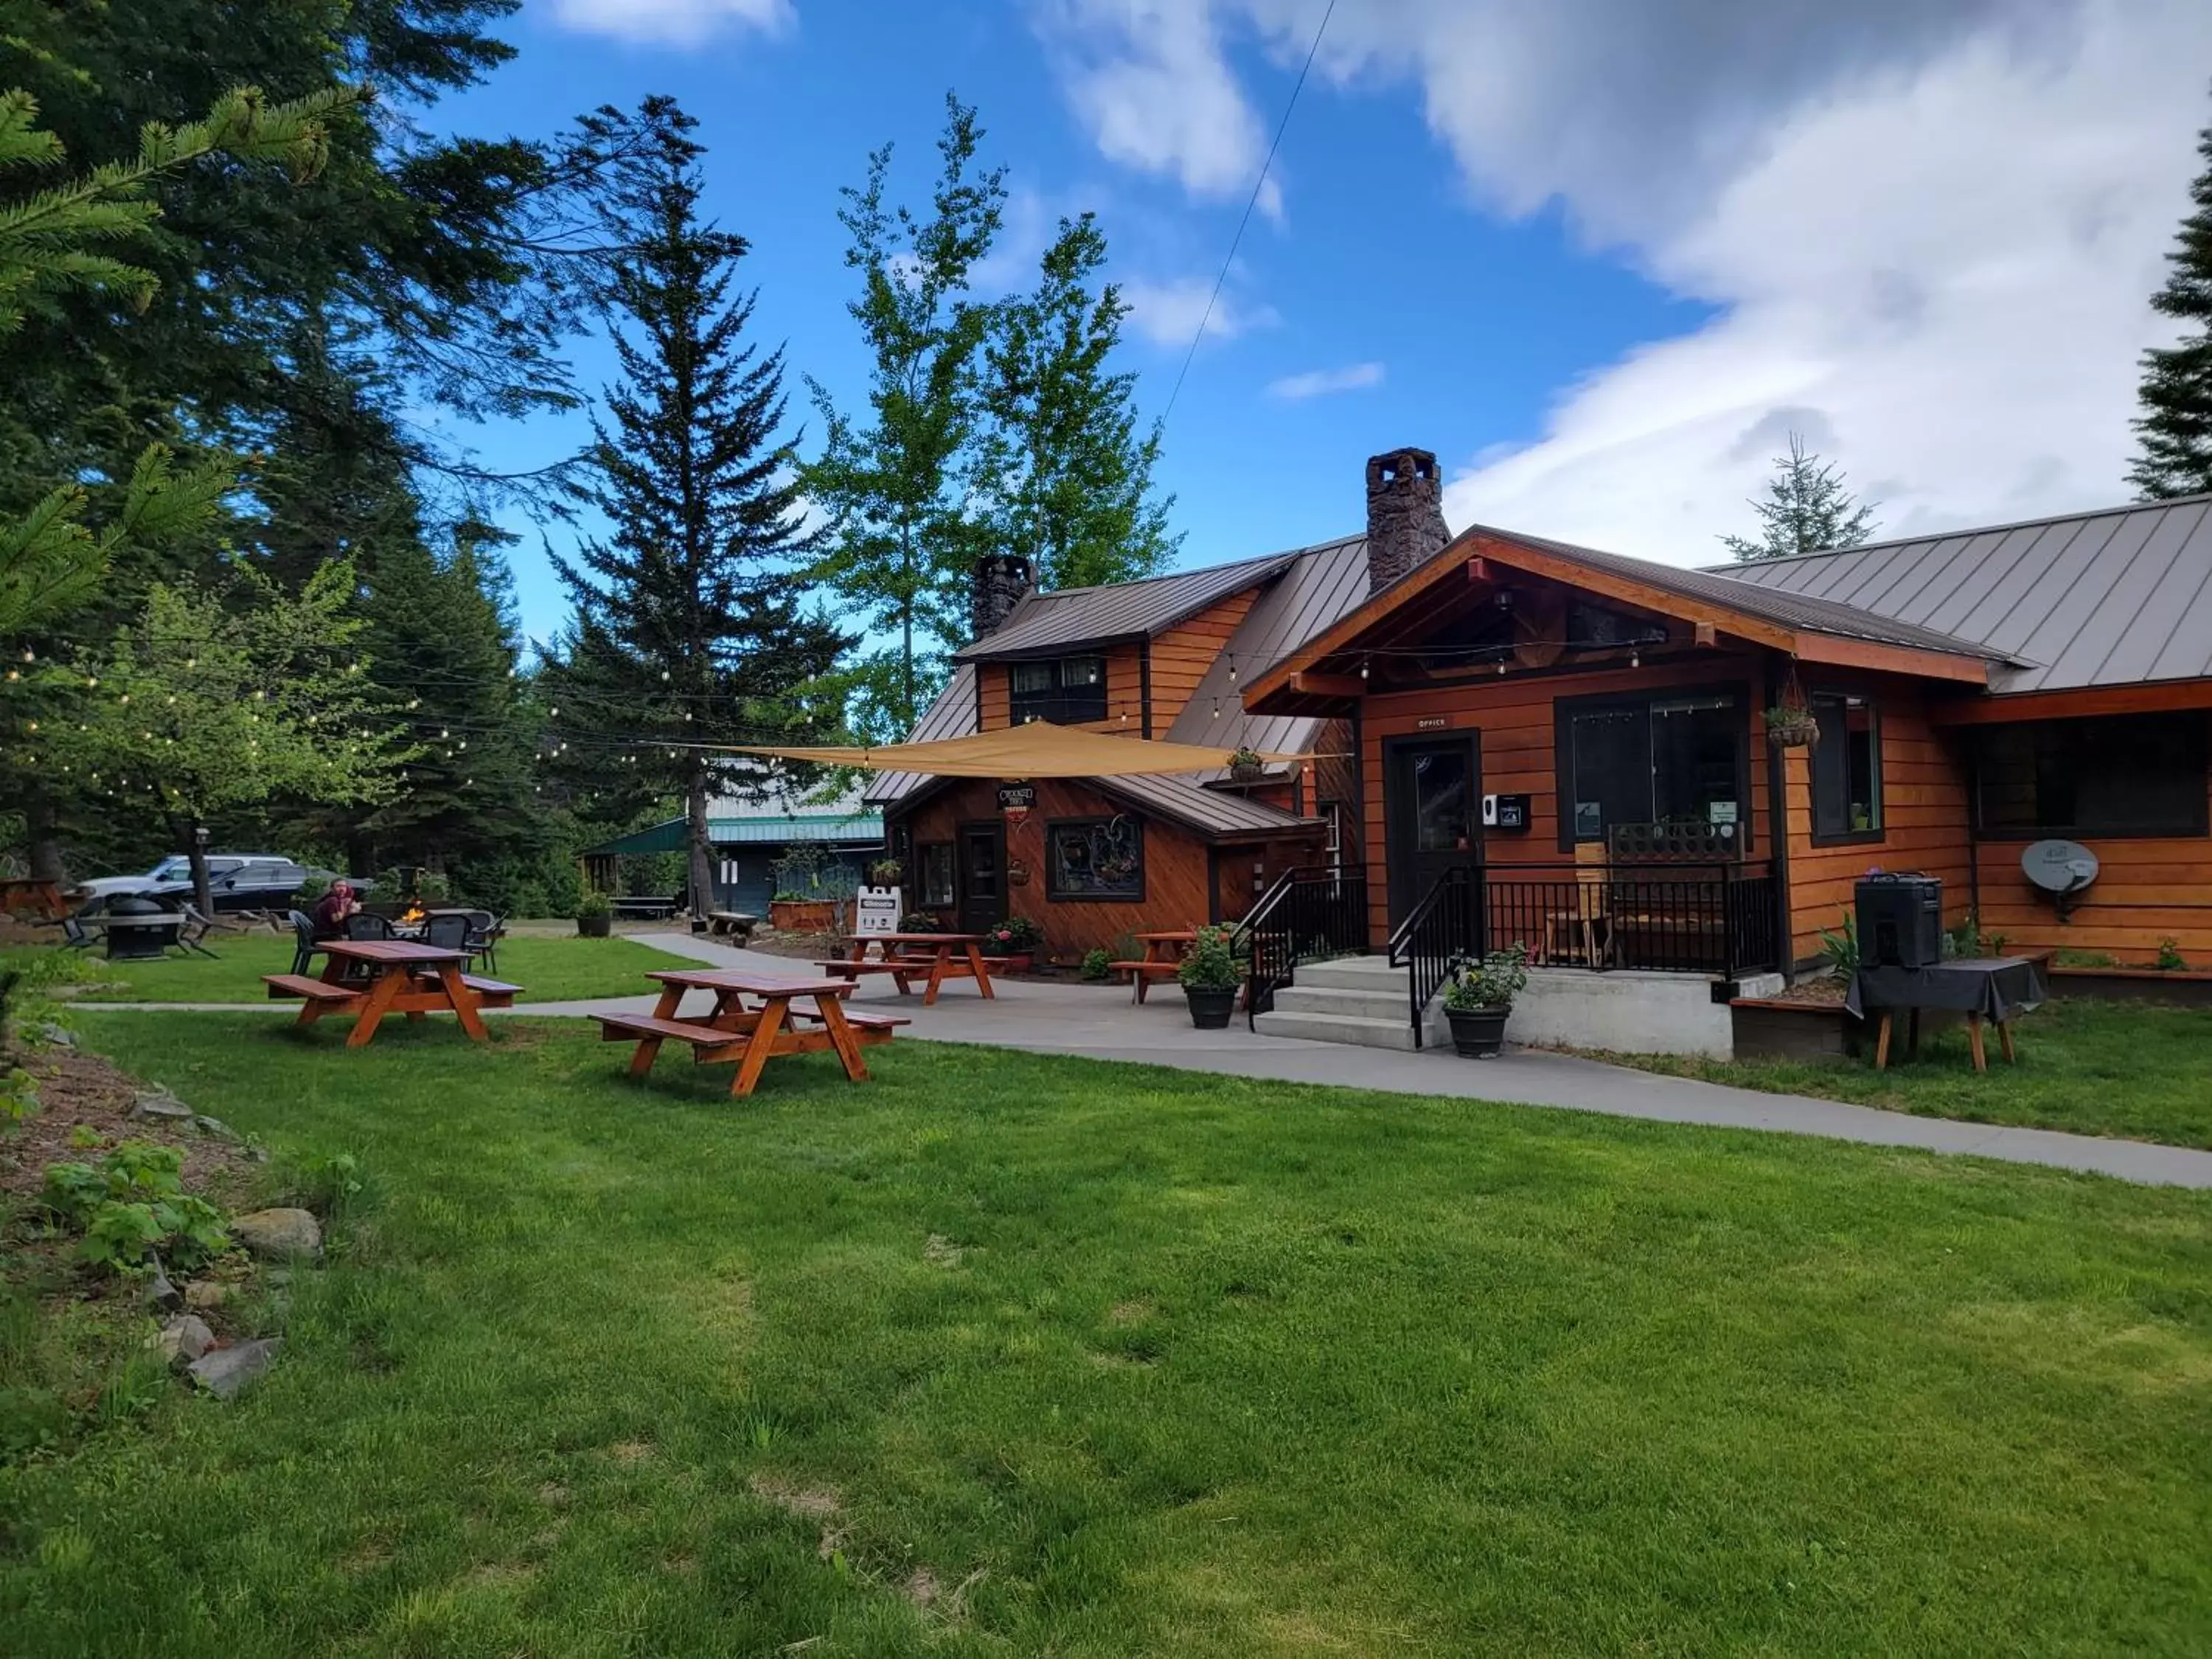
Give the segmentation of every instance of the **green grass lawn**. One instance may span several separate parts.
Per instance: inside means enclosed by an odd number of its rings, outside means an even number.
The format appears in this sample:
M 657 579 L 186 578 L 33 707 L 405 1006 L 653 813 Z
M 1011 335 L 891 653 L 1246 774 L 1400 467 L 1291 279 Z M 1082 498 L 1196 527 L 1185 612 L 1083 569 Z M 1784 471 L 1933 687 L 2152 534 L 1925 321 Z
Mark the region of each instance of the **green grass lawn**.
M 250 933 L 213 933 L 206 943 L 217 959 L 169 955 L 157 961 L 110 963 L 95 950 L 82 954 L 83 972 L 96 981 L 128 987 L 127 991 L 101 992 L 91 1000 L 207 1002 L 265 1002 L 262 975 L 289 971 L 295 947 L 289 931 L 280 936 L 264 929 Z M 514 937 L 501 942 L 498 977 L 525 987 L 525 1001 L 555 1001 L 592 997 L 641 994 L 656 988 L 642 977 L 648 970 L 697 965 L 623 939 L 585 939 L 571 934 L 562 937 Z M 0 962 L 21 951 L 0 951 Z
M 1889 1069 L 1876 1073 L 1870 1057 L 1724 1062 L 1691 1058 L 1607 1054 L 1604 1058 L 1649 1070 L 1771 1091 L 1817 1096 L 1931 1116 L 2054 1129 L 2212 1149 L 2212 1011 L 2070 997 L 2049 1002 L 2016 1024 L 2017 1064 L 2005 1062 L 1994 1033 L 1984 1033 L 1989 1070 L 1975 1073 L 1963 1025 L 1923 1040 L 1917 1061 L 1905 1060 L 1902 1026 L 1894 1037 Z
M 826 1054 L 776 1064 L 751 1102 L 728 1099 L 726 1072 L 670 1058 L 641 1085 L 587 1029 L 519 1021 L 470 1046 L 445 1021 L 388 1029 L 368 1050 L 240 1017 L 87 1016 L 90 1041 L 277 1148 L 360 1153 L 380 1198 L 331 1267 L 299 1280 L 284 1363 L 237 1407 L 175 1399 L 71 1458 L 0 1472 L 0 1643 L 14 1656 L 1155 1654 L 2204 1653 L 2212 1636 L 2212 1197 L 1887 1150 L 902 1042 L 870 1053 L 873 1085 L 848 1086 Z

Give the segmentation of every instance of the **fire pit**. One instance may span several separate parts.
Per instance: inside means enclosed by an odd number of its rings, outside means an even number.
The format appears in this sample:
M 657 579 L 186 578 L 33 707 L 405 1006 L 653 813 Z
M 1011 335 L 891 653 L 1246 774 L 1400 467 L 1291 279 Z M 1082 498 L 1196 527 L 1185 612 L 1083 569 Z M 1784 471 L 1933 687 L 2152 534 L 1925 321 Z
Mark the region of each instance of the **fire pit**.
M 107 908 L 105 929 L 106 953 L 110 960 L 160 959 L 170 947 L 178 945 L 183 917 L 155 900 L 132 895 L 112 901 Z

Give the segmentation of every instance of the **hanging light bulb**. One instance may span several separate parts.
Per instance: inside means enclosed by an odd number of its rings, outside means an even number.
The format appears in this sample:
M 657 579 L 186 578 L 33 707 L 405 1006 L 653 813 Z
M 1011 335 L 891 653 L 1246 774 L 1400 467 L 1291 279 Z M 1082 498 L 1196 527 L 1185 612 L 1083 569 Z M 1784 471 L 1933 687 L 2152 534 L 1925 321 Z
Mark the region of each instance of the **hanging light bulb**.
M 1631 664 L 1632 669 L 1640 668 L 1640 652 L 1632 650 Z
M 1229 681 L 1234 686 L 1237 682 L 1237 671 L 1233 653 L 1229 659 Z
M 1367 662 L 1363 661 L 1359 672 L 1359 676 L 1364 683 L 1370 678 L 1370 668 Z

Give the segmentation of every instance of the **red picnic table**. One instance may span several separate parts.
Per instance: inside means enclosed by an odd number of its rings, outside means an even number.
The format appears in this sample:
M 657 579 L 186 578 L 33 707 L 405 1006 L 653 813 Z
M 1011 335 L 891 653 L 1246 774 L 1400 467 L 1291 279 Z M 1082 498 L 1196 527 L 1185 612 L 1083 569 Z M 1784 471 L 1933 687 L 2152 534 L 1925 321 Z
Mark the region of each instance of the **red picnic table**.
M 1109 970 L 1128 973 L 1133 986 L 1133 1001 L 1143 1004 L 1152 979 L 1172 977 L 1179 971 L 1182 954 L 1197 939 L 1195 927 L 1137 933 L 1131 939 L 1145 946 L 1142 959 L 1110 962 Z
M 59 882 L 48 878 L 0 878 L 0 915 L 13 915 L 21 911 L 40 921 L 58 921 L 70 915 L 71 908 Z
M 673 1041 L 691 1046 L 696 1063 L 738 1062 L 731 1093 L 738 1098 L 750 1095 L 769 1059 L 828 1049 L 836 1051 L 850 1081 L 863 1082 L 870 1079 L 859 1049 L 890 1040 L 895 1028 L 910 1023 L 902 1018 L 848 1012 L 842 1005 L 854 981 L 840 979 L 798 980 L 735 969 L 659 970 L 647 975 L 664 988 L 651 1015 L 605 1014 L 597 1016 L 605 1042 L 635 1040 L 636 1046 L 629 1070 L 633 1077 L 649 1073 L 663 1042 Z M 714 1010 L 704 1018 L 677 1018 L 683 996 L 689 989 L 707 989 L 714 994 Z M 811 1012 L 790 1006 L 800 998 L 812 1001 Z
M 933 1006 L 942 985 L 949 979 L 974 978 L 982 998 L 994 998 L 989 969 L 981 950 L 983 935 L 969 933 L 891 933 L 847 936 L 848 955 L 841 959 L 817 960 L 814 965 L 853 984 L 864 974 L 890 974 L 901 995 L 909 994 L 911 981 L 926 977 L 925 1006 Z M 880 954 L 872 960 L 866 953 L 872 943 L 880 947 Z
M 430 1012 L 453 1012 L 471 1039 L 484 1042 L 489 1035 L 478 1014 L 480 1007 L 509 1007 L 522 988 L 465 973 L 466 952 L 404 941 L 332 939 L 313 945 L 330 958 L 320 977 L 289 974 L 263 975 L 271 1000 L 302 999 L 303 1004 L 296 1024 L 304 1027 L 326 1016 L 353 1016 L 356 1021 L 345 1046 L 361 1047 L 369 1043 L 385 1015 L 397 1012 L 416 1020 Z

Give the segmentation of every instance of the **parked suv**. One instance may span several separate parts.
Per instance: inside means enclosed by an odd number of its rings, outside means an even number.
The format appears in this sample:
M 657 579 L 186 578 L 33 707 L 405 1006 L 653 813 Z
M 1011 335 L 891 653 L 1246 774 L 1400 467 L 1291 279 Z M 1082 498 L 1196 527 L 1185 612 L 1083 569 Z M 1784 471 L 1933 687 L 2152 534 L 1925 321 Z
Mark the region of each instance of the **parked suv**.
M 336 872 L 305 866 L 277 854 L 210 854 L 207 857 L 211 900 L 218 913 L 292 908 L 301 889 L 311 877 L 326 882 L 337 879 Z M 89 902 L 100 905 L 125 895 L 189 901 L 192 889 L 189 860 L 180 854 L 165 859 L 143 875 L 103 878 L 84 884 Z M 366 879 L 354 878 L 356 890 L 365 894 L 374 884 Z

